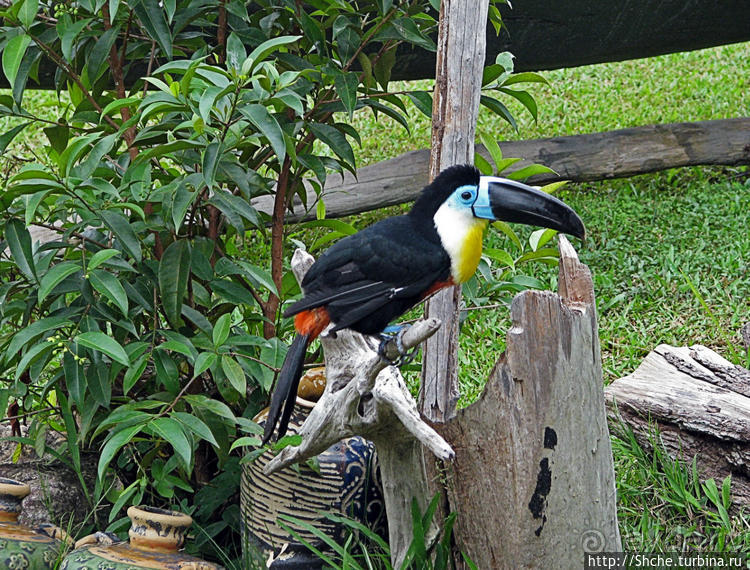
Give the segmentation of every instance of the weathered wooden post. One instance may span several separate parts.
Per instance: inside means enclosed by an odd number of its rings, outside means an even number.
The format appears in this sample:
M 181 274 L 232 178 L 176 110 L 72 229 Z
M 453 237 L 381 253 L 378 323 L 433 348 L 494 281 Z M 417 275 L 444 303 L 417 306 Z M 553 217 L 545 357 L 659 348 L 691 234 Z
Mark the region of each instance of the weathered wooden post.
M 436 77 L 433 106 L 430 165 L 430 180 L 434 179 L 445 168 L 458 164 L 473 163 L 475 135 L 486 49 L 486 35 L 478 32 L 486 28 L 489 0 L 442 0 L 441 5 L 437 49 Z M 426 317 L 439 319 L 443 324 L 442 328 L 424 344 L 420 410 L 427 419 L 438 422 L 446 421 L 454 416 L 459 395 L 457 359 L 458 314 L 461 295 L 460 285 L 441 291 L 426 302 Z

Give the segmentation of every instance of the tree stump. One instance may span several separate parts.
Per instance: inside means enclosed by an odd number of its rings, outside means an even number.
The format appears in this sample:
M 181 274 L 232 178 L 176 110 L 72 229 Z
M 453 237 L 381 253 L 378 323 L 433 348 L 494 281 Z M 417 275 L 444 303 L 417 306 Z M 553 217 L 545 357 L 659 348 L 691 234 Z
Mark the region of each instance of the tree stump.
M 455 419 L 437 428 L 457 453 L 454 463 L 445 465 L 450 509 L 458 513 L 455 531 L 457 547 L 470 557 L 479 569 L 582 568 L 586 552 L 621 551 L 617 521 L 614 470 L 605 408 L 593 286 L 588 268 L 579 262 L 575 251 L 565 237 L 560 236 L 560 295 L 543 291 L 526 291 L 514 298 L 511 311 L 513 325 L 508 334 L 507 351 L 498 361 L 479 401 L 458 412 Z
M 732 475 L 732 489 L 735 502 L 740 505 L 750 505 L 750 371 L 733 364 L 704 346 L 676 347 L 663 344 L 656 347 L 633 373 L 615 381 L 604 390 L 607 400 L 616 406 L 622 418 L 633 430 L 639 443 L 646 448 L 651 448 L 652 425 L 656 424 L 660 439 L 670 456 L 689 463 L 697 456 L 697 465 L 701 477 L 716 479 L 718 485 L 728 475 Z

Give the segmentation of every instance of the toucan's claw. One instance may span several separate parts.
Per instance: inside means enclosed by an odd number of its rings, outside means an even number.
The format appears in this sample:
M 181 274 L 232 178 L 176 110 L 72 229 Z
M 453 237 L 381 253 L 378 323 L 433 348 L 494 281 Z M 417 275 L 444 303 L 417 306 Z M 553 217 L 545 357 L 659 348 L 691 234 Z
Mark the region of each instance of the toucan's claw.
M 415 347 L 409 351 L 403 344 L 403 335 L 406 329 L 405 327 L 399 327 L 398 332 L 390 333 L 382 333 L 379 335 L 381 340 L 378 350 L 380 357 L 391 365 L 398 367 L 409 364 L 416 356 L 420 347 Z M 398 354 L 395 358 L 389 358 L 388 353 L 388 347 L 391 342 L 395 343 Z

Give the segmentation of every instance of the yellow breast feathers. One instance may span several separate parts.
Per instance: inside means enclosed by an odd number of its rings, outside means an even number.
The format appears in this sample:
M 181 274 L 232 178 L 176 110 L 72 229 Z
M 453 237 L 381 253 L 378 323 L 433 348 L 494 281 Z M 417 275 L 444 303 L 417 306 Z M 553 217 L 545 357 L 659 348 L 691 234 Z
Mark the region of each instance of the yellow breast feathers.
M 470 279 L 472 275 L 476 272 L 481 256 L 482 250 L 482 243 L 484 232 L 488 224 L 488 220 L 473 219 L 474 222 L 466 233 L 457 259 L 453 261 L 452 271 L 454 279 L 457 283 L 462 283 Z
M 451 208 L 449 204 L 444 204 L 439 208 L 434 217 L 435 226 L 443 246 L 451 260 L 451 274 L 455 283 L 462 283 L 470 279 L 477 269 L 482 254 L 482 240 L 484 232 L 488 224 L 488 220 L 475 218 L 472 214 L 470 209 L 463 211 Z

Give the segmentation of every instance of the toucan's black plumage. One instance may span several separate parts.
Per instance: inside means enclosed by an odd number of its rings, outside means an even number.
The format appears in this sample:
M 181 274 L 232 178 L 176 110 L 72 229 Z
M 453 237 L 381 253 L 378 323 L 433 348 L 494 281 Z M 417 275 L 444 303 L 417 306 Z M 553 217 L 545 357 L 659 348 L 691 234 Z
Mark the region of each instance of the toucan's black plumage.
M 278 421 L 280 438 L 286 431 L 294 402 L 307 346 L 329 323 L 333 323 L 332 331 L 348 328 L 364 334 L 379 334 L 392 321 L 440 288 L 465 281 L 474 273 L 481 253 L 481 237 L 488 220 L 496 219 L 541 225 L 583 237 L 583 224 L 574 211 L 559 200 L 534 188 L 507 179 L 484 177 L 472 166 L 455 166 L 444 171 L 423 191 L 408 214 L 385 219 L 335 243 L 311 266 L 302 283 L 304 297 L 286 310 L 285 316 L 295 315 L 295 327 L 298 333 L 287 354 L 273 395 L 265 428 L 263 442 L 269 441 Z

